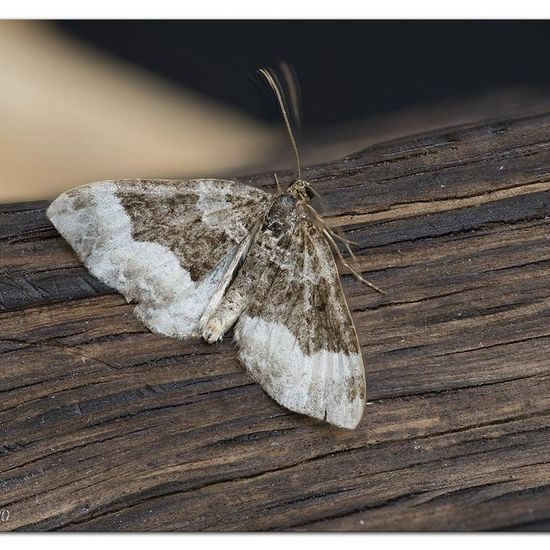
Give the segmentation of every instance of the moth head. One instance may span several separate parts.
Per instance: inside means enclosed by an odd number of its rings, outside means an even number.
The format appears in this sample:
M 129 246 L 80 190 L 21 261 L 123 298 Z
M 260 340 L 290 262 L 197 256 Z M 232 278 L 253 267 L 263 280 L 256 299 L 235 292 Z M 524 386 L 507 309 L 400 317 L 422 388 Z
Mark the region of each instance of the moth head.
M 291 185 L 289 189 L 289 193 L 296 197 L 299 200 L 304 201 L 308 201 L 312 198 L 317 195 L 316 191 L 313 188 L 309 183 L 303 180 L 298 179 Z

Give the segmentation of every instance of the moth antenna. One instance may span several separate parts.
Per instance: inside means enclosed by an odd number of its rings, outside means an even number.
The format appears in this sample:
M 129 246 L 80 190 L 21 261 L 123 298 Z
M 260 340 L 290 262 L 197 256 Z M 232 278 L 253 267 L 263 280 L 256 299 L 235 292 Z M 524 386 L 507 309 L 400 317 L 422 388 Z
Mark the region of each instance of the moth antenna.
M 343 265 L 349 269 L 356 279 L 370 287 L 374 290 L 384 295 L 388 295 L 385 291 L 381 289 L 374 284 L 364 278 L 351 266 L 347 263 L 338 247 L 336 243 L 329 232 L 324 228 L 322 228 L 322 231 L 329 242 L 333 247 L 335 251 Z
M 276 181 L 277 192 L 280 193 L 282 192 L 282 189 L 280 184 L 279 179 L 276 173 L 272 174 L 274 175 L 275 183 Z
M 301 180 L 301 163 L 299 153 L 288 116 L 280 86 L 268 69 L 259 68 L 258 73 L 263 76 L 273 91 L 276 97 L 284 122 L 295 156 L 297 172 L 297 179 Z
M 292 119 L 296 128 L 300 128 L 302 120 L 301 95 L 301 88 L 294 67 L 286 62 L 284 61 L 279 63 L 280 72 L 286 84 L 286 88 L 288 92 L 289 105 Z

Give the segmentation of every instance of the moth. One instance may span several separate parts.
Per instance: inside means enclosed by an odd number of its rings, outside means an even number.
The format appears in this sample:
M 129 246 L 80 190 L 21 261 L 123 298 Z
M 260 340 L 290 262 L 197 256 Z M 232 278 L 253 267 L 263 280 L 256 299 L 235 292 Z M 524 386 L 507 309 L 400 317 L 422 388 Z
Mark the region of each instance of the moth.
M 135 314 L 153 332 L 181 339 L 202 336 L 209 344 L 218 341 L 233 326 L 240 359 L 249 374 L 274 399 L 286 408 L 341 427 L 354 429 L 362 418 L 365 402 L 365 371 L 357 335 L 341 285 L 333 248 L 347 267 L 334 239 L 340 237 L 329 229 L 309 202 L 316 193 L 311 185 L 301 178 L 300 161 L 279 83 L 268 70 L 260 69 L 276 96 L 297 159 L 298 177 L 286 190 L 274 194 L 233 181 L 217 179 L 197 179 L 184 181 L 135 179 L 96 182 L 67 191 L 54 200 L 47 210 L 47 216 L 94 276 L 120 292 L 128 300 L 136 303 Z M 366 284 L 379 289 L 352 270 Z

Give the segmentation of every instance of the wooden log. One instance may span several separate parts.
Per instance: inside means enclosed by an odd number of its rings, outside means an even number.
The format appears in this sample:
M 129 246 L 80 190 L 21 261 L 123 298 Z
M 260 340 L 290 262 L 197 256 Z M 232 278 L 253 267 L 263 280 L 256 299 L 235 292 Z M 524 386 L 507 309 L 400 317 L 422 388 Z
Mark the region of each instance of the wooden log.
M 248 378 L 238 361 L 231 337 L 212 347 L 198 339 L 184 342 L 152 334 L 142 326 L 122 297 L 92 277 L 44 216 L 45 202 L 1 206 L 0 224 L 0 530 L 232 531 L 261 530 L 466 530 L 548 528 L 550 524 L 550 114 L 534 116 L 442 131 L 377 145 L 336 162 L 308 168 L 304 175 L 326 199 L 326 218 L 357 243 L 358 266 L 365 276 L 386 290 L 387 297 L 371 291 L 344 272 L 342 279 L 355 318 L 366 364 L 369 401 L 363 421 L 355 431 L 334 428 L 282 409 Z M 272 173 L 240 180 L 272 189 Z

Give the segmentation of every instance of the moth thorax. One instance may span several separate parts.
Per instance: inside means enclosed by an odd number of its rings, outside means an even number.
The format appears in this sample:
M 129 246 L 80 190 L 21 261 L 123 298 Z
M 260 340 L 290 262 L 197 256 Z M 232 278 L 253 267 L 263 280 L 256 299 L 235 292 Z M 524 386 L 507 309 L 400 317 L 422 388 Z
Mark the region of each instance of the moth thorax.
M 275 198 L 267 215 L 265 224 L 265 228 L 269 230 L 277 236 L 284 232 L 289 228 L 294 226 L 299 217 L 299 213 L 301 209 L 299 206 L 300 200 L 288 191 Z

